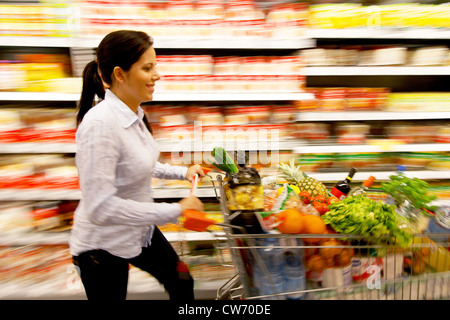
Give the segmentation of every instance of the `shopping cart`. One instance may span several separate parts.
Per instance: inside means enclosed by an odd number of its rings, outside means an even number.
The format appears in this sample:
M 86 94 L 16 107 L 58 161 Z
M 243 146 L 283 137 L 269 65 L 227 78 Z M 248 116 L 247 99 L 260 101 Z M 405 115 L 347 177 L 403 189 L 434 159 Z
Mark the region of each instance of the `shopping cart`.
M 202 226 L 194 230 L 205 231 L 209 225 L 214 224 L 222 226 L 225 234 L 220 237 L 226 241 L 226 246 L 230 251 L 236 274 L 218 289 L 216 300 L 254 299 L 271 300 L 306 299 L 319 300 L 324 299 L 377 300 L 450 299 L 450 246 L 448 233 L 419 234 L 414 236 L 413 243 L 406 248 L 399 247 L 390 239 L 375 239 L 352 235 L 336 234 L 306 234 L 296 235 L 263 233 L 259 234 L 251 234 L 243 227 L 232 223 L 241 211 L 230 212 L 224 190 L 224 181 L 221 175 L 217 175 L 216 179 L 211 179 L 216 196 L 219 201 L 224 218 L 224 223 L 209 221 L 202 216 L 187 217 L 192 226 Z M 319 252 L 333 257 L 333 264 L 317 260 L 311 262 L 312 258 L 320 257 Z

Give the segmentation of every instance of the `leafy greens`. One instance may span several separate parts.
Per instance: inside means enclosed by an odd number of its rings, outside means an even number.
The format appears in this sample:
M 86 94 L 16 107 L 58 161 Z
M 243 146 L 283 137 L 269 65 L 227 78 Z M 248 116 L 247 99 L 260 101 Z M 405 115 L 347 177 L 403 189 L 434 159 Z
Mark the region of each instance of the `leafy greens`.
M 395 206 L 384 203 L 380 201 L 375 201 L 362 195 L 347 198 L 341 201 L 333 203 L 329 207 L 330 211 L 326 212 L 322 217 L 323 221 L 327 224 L 331 225 L 336 232 L 344 234 L 360 235 L 366 237 L 382 239 L 387 237 L 391 241 L 396 241 L 400 246 L 405 247 L 411 243 L 412 239 L 412 233 L 401 227 L 403 223 L 402 219 L 395 211 Z

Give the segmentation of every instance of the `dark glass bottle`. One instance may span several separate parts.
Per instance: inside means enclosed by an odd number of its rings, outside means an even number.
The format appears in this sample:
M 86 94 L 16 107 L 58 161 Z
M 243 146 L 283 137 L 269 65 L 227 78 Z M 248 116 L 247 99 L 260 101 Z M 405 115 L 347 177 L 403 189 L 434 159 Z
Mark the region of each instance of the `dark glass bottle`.
M 348 175 L 344 180 L 337 182 L 333 188 L 331 189 L 330 193 L 335 196 L 339 199 L 341 200 L 346 197 L 350 190 L 351 190 L 350 183 L 351 182 L 353 177 L 357 170 L 356 168 L 351 168 Z

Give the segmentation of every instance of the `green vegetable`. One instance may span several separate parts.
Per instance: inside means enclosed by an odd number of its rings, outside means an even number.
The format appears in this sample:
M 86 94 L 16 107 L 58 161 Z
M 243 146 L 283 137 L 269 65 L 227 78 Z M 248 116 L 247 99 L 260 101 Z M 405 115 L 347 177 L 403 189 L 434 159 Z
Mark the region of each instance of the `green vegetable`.
M 408 231 L 402 227 L 403 223 L 402 218 L 395 211 L 395 206 L 384 203 L 380 201 L 376 201 L 367 198 L 362 194 L 357 196 L 349 197 L 341 201 L 333 203 L 329 206 L 330 211 L 326 212 L 322 217 L 323 221 L 327 224 L 331 225 L 338 233 L 346 234 L 359 235 L 370 238 L 375 238 L 380 240 L 385 239 L 397 242 L 400 246 L 405 247 L 411 243 L 413 235 Z
M 430 192 L 428 183 L 418 178 L 408 178 L 402 173 L 390 176 L 390 181 L 386 183 L 381 183 L 382 190 L 391 196 L 395 201 L 397 206 L 403 204 L 405 200 L 409 201 L 415 208 L 420 209 L 423 214 L 427 215 L 426 209 L 434 212 L 437 208 L 436 206 L 429 206 L 428 203 L 436 199 L 436 195 Z
M 239 171 L 238 167 L 235 164 L 233 160 L 228 154 L 222 147 L 215 147 L 211 153 L 215 160 L 212 164 L 217 168 L 231 174 L 232 173 L 238 173 Z

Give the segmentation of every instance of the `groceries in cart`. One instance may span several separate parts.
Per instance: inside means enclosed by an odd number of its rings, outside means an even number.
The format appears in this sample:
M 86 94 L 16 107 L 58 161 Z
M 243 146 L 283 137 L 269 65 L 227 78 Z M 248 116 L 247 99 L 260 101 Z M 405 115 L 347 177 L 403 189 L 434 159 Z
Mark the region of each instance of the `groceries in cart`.
M 223 148 L 215 148 L 212 154 L 214 167 L 224 174 L 218 176 L 216 181 L 224 220 L 223 227 L 243 291 L 241 298 L 260 299 L 332 299 L 348 295 L 350 299 L 372 298 L 426 298 L 429 293 L 433 297 L 448 299 L 450 295 L 449 279 L 450 267 L 449 237 L 445 227 L 448 223 L 448 211 L 445 206 L 433 206 L 435 198 L 426 184 L 418 179 L 394 175 L 385 183 L 374 187 L 375 177 L 371 176 L 362 184 L 352 182 L 352 174 L 348 174 L 347 178 L 328 187 L 324 183 L 308 175 L 293 161 L 279 166 L 278 176 L 261 177 L 256 169 L 234 160 Z M 213 221 L 206 221 L 205 214 L 196 212 L 186 214 L 199 225 L 198 231 L 205 230 Z M 444 231 L 438 235 L 430 233 L 430 221 Z M 340 198 L 329 192 L 334 187 L 341 190 Z M 356 177 L 361 173 L 351 170 Z M 386 196 L 373 195 L 375 191 Z M 424 279 L 433 281 L 423 284 Z

